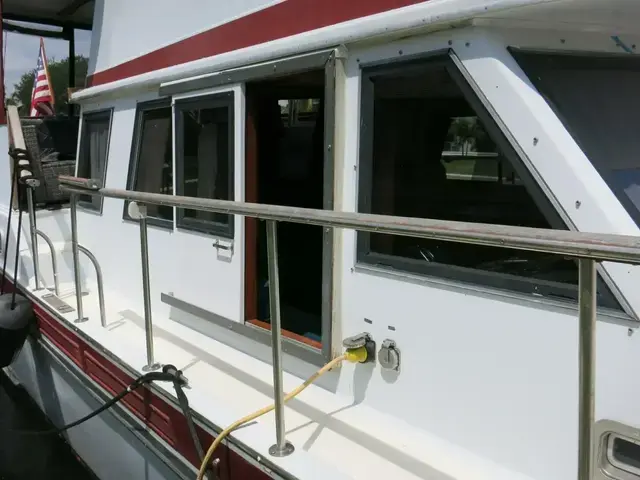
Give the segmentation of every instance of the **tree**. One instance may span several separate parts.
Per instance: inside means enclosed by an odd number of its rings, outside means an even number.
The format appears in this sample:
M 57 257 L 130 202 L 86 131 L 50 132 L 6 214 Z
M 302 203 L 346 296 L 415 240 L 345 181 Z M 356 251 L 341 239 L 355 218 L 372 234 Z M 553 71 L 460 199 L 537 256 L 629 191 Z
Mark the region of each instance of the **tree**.
M 48 63 L 49 76 L 54 92 L 56 113 L 67 114 L 69 78 L 69 58 L 58 61 L 52 58 Z M 8 99 L 8 103 L 18 105 L 20 116 L 28 116 L 30 105 L 35 73 L 35 69 L 23 74 L 17 84 L 14 85 L 14 91 Z M 79 55 L 75 57 L 75 86 L 81 86 L 85 84 L 88 68 L 88 59 L 83 56 Z

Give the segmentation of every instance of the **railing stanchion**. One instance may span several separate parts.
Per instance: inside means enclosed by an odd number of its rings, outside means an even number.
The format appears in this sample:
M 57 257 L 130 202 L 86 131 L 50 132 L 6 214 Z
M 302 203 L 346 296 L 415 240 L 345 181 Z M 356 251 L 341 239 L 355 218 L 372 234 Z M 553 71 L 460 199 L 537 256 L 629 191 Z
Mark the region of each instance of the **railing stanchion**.
M 595 345 L 596 323 L 596 261 L 589 259 L 579 259 L 579 428 L 578 451 L 578 480 L 591 480 L 593 462 L 592 458 L 593 430 L 595 411 Z
M 104 287 L 102 271 L 97 259 L 90 250 L 85 247 L 81 245 L 78 245 L 79 250 L 87 256 L 92 263 L 96 272 L 97 287 L 98 291 L 101 326 L 106 327 L 107 326 L 106 317 L 106 313 L 104 297 Z
M 86 321 L 89 319 L 83 315 L 83 311 L 80 270 L 79 261 L 78 235 L 77 230 L 77 194 L 70 194 L 70 208 L 72 244 L 73 265 L 74 273 L 75 292 L 76 298 L 78 317 L 75 321 L 75 323 L 81 323 Z
M 54 293 L 58 296 L 60 295 L 59 280 L 58 270 L 57 266 L 57 262 L 54 245 L 49 237 L 41 231 L 36 229 L 36 235 L 41 237 L 47 244 L 49 248 L 52 261 L 52 268 L 54 280 Z
M 147 207 L 132 201 L 129 205 L 129 212 L 131 217 L 139 219 L 142 273 L 142 279 L 144 306 L 145 334 L 146 340 L 147 364 L 143 367 L 143 371 L 151 371 L 159 369 L 162 366 L 154 361 L 154 352 L 153 329 L 151 304 L 149 264 L 147 228 Z
M 32 245 L 32 251 L 34 272 L 35 288 L 36 291 L 41 290 L 39 275 L 39 261 L 38 246 L 36 230 L 36 221 L 34 195 L 34 188 L 28 187 L 26 190 L 27 203 L 30 227 L 30 237 Z
M 269 452 L 272 456 L 282 457 L 291 454 L 294 450 L 294 446 L 285 440 L 284 397 L 282 367 L 282 350 L 279 282 L 277 236 L 277 225 L 275 221 L 270 220 L 266 221 L 267 234 L 268 266 L 270 313 L 273 365 L 273 380 L 276 428 L 276 444 L 270 447 Z

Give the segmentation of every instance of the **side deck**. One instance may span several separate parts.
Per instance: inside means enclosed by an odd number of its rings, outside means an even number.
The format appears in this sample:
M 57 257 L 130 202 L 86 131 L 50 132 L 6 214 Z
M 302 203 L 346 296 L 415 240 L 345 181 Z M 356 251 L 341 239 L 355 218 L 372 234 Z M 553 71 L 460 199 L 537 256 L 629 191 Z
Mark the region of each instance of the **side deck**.
M 522 17 L 496 12 L 449 29 L 333 45 L 268 61 L 225 63 L 224 55 L 140 74 L 126 82 L 97 85 L 75 95 L 82 106 L 76 176 L 98 180 L 106 188 L 96 193 L 68 182 L 66 189 L 78 198 L 73 209 L 36 212 L 37 227 L 52 243 L 37 242 L 38 280 L 34 275 L 30 221 L 25 217 L 17 282 L 40 307 L 44 342 L 92 378 L 85 346 L 104 351 L 107 361 L 133 376 L 154 361 L 178 365 L 190 379 L 189 399 L 208 435 L 274 400 L 271 324 L 274 320 L 273 245 L 277 246 L 284 391 L 288 391 L 343 351 L 343 339 L 367 331 L 376 342 L 376 363 L 335 368 L 284 408 L 286 436 L 296 450 L 286 458 L 269 456 L 279 423 L 272 413 L 233 433 L 229 443 L 276 478 L 338 478 L 561 480 L 577 477 L 593 465 L 598 476 L 610 471 L 626 480 L 613 452 L 616 433 L 624 437 L 640 426 L 635 399 L 640 394 L 638 334 L 640 269 L 616 261 L 636 262 L 639 209 L 635 195 L 634 123 L 619 121 L 635 112 L 638 57 L 620 46 L 640 44 L 640 36 L 629 29 L 612 40 L 610 21 L 592 32 L 563 1 L 532 12 L 561 12 L 572 27 L 560 30 L 537 23 L 521 29 Z M 380 215 L 401 225 L 440 225 L 429 236 L 362 225 L 353 220 L 362 214 Z M 293 221 L 278 224 L 277 241 L 257 218 L 273 221 L 259 206 L 270 205 Z M 627 258 L 602 249 L 609 240 L 629 247 Z M 593 423 L 586 400 L 592 373 L 595 377 Z M 325 213 L 344 219 L 335 229 L 317 220 Z M 98 262 L 103 287 L 101 303 L 95 266 L 87 252 Z M 590 338 L 584 326 L 596 318 L 593 352 Z M 157 394 L 174 403 L 173 392 L 159 384 Z M 581 250 L 570 250 L 564 240 L 582 238 Z M 593 279 L 597 287 L 590 302 L 583 290 Z M 136 202 L 146 207 L 144 237 Z M 9 266 L 15 249 L 15 227 L 9 237 Z M 37 287 L 55 288 L 52 260 L 56 259 L 58 293 Z M 594 437 L 580 428 L 579 419 L 595 428 Z M 577 455 L 588 445 L 596 460 Z M 592 19 L 597 11 L 591 2 L 583 14 Z M 584 266 L 595 256 L 602 260 L 593 270 Z M 519 232 L 522 244 L 509 243 L 512 233 Z M 616 2 L 633 14 L 636 4 Z M 192 472 L 193 458 L 180 463 Z M 435 16 L 445 2 L 433 2 Z M 7 181 L 0 198 L 9 198 Z M 158 438 L 171 449 L 171 438 Z M 584 80 L 578 87 L 570 75 Z M 193 203 L 175 203 L 184 196 Z

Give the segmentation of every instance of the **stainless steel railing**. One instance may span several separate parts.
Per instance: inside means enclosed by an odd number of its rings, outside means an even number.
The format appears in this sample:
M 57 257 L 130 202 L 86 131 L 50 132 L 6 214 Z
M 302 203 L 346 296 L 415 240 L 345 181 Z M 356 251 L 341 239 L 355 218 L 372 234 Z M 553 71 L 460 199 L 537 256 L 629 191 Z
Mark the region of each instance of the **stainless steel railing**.
M 37 242 L 37 236 L 41 237 L 49 247 L 52 264 L 52 268 L 54 283 L 54 293 L 58 296 L 60 295 L 59 278 L 57 264 L 57 259 L 55 253 L 55 249 L 53 243 L 49 237 L 43 232 L 35 228 L 35 242 Z M 36 271 L 39 266 L 39 259 L 37 256 L 37 243 L 34 243 L 33 254 L 35 259 Z M 40 289 L 39 288 L 38 282 L 36 278 L 36 289 Z
M 93 265 L 96 273 L 96 278 L 98 294 L 99 306 L 101 322 L 102 327 L 107 327 L 106 314 L 104 295 L 104 285 L 102 271 L 98 261 L 94 254 L 87 248 L 80 244 L 78 244 L 77 247 L 80 252 L 84 253 L 89 259 Z M 79 302 L 82 302 L 81 298 Z
M 635 237 L 460 222 L 308 209 L 138 192 L 101 187 L 98 181 L 71 177 L 60 177 L 61 188 L 72 193 L 72 236 L 77 247 L 77 227 L 75 200 L 76 194 L 91 195 L 128 200 L 140 210 L 141 247 L 147 352 L 147 367 L 154 366 L 152 322 L 151 314 L 145 205 L 163 205 L 211 212 L 240 215 L 267 220 L 269 276 L 270 281 L 273 360 L 273 375 L 276 421 L 276 443 L 269 451 L 274 455 L 287 455 L 294 449 L 285 439 L 284 413 L 281 359 L 282 354 L 279 308 L 278 271 L 276 244 L 276 228 L 279 221 L 309 224 L 332 228 L 345 228 L 363 231 L 450 241 L 549 253 L 579 258 L 579 437 L 578 480 L 590 480 L 592 467 L 592 441 L 594 417 L 596 295 L 596 262 L 604 260 L 639 265 L 640 261 L 640 238 Z M 78 284 L 77 256 L 73 256 Z

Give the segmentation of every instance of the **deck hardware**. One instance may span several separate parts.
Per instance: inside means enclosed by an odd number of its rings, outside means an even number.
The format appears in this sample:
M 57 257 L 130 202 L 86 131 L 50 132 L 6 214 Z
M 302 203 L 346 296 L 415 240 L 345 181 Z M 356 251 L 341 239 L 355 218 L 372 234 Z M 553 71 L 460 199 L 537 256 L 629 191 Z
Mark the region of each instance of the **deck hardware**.
M 375 356 L 376 344 L 371 335 L 367 332 L 362 332 L 362 333 L 343 339 L 343 346 L 347 349 L 355 349 L 365 347 L 367 351 L 367 359 L 365 363 L 371 362 L 375 362 Z
M 378 360 L 382 368 L 386 370 L 399 370 L 400 362 L 400 352 L 396 345 L 395 341 L 390 339 L 385 339 L 382 343 L 381 347 L 378 353 Z
M 83 311 L 80 270 L 79 261 L 79 251 L 77 227 L 77 194 L 70 194 L 70 220 L 71 226 L 72 246 L 73 266 L 74 274 L 75 292 L 78 316 L 74 323 L 80 323 L 85 322 L 89 319 L 83 315 Z
M 536 137 L 534 137 L 533 140 L 533 145 L 535 146 L 539 143 L 539 139 Z
M 581 203 L 578 199 L 575 203 L 575 208 L 578 209 L 581 207 Z
M 141 205 L 134 201 L 129 203 L 128 212 L 131 218 L 139 220 L 142 275 L 143 296 L 144 304 L 145 334 L 146 345 L 147 363 L 141 370 L 147 372 L 159 369 L 162 366 L 154 360 L 153 324 L 152 319 L 149 268 L 148 241 L 147 230 L 147 209 L 145 205 Z

